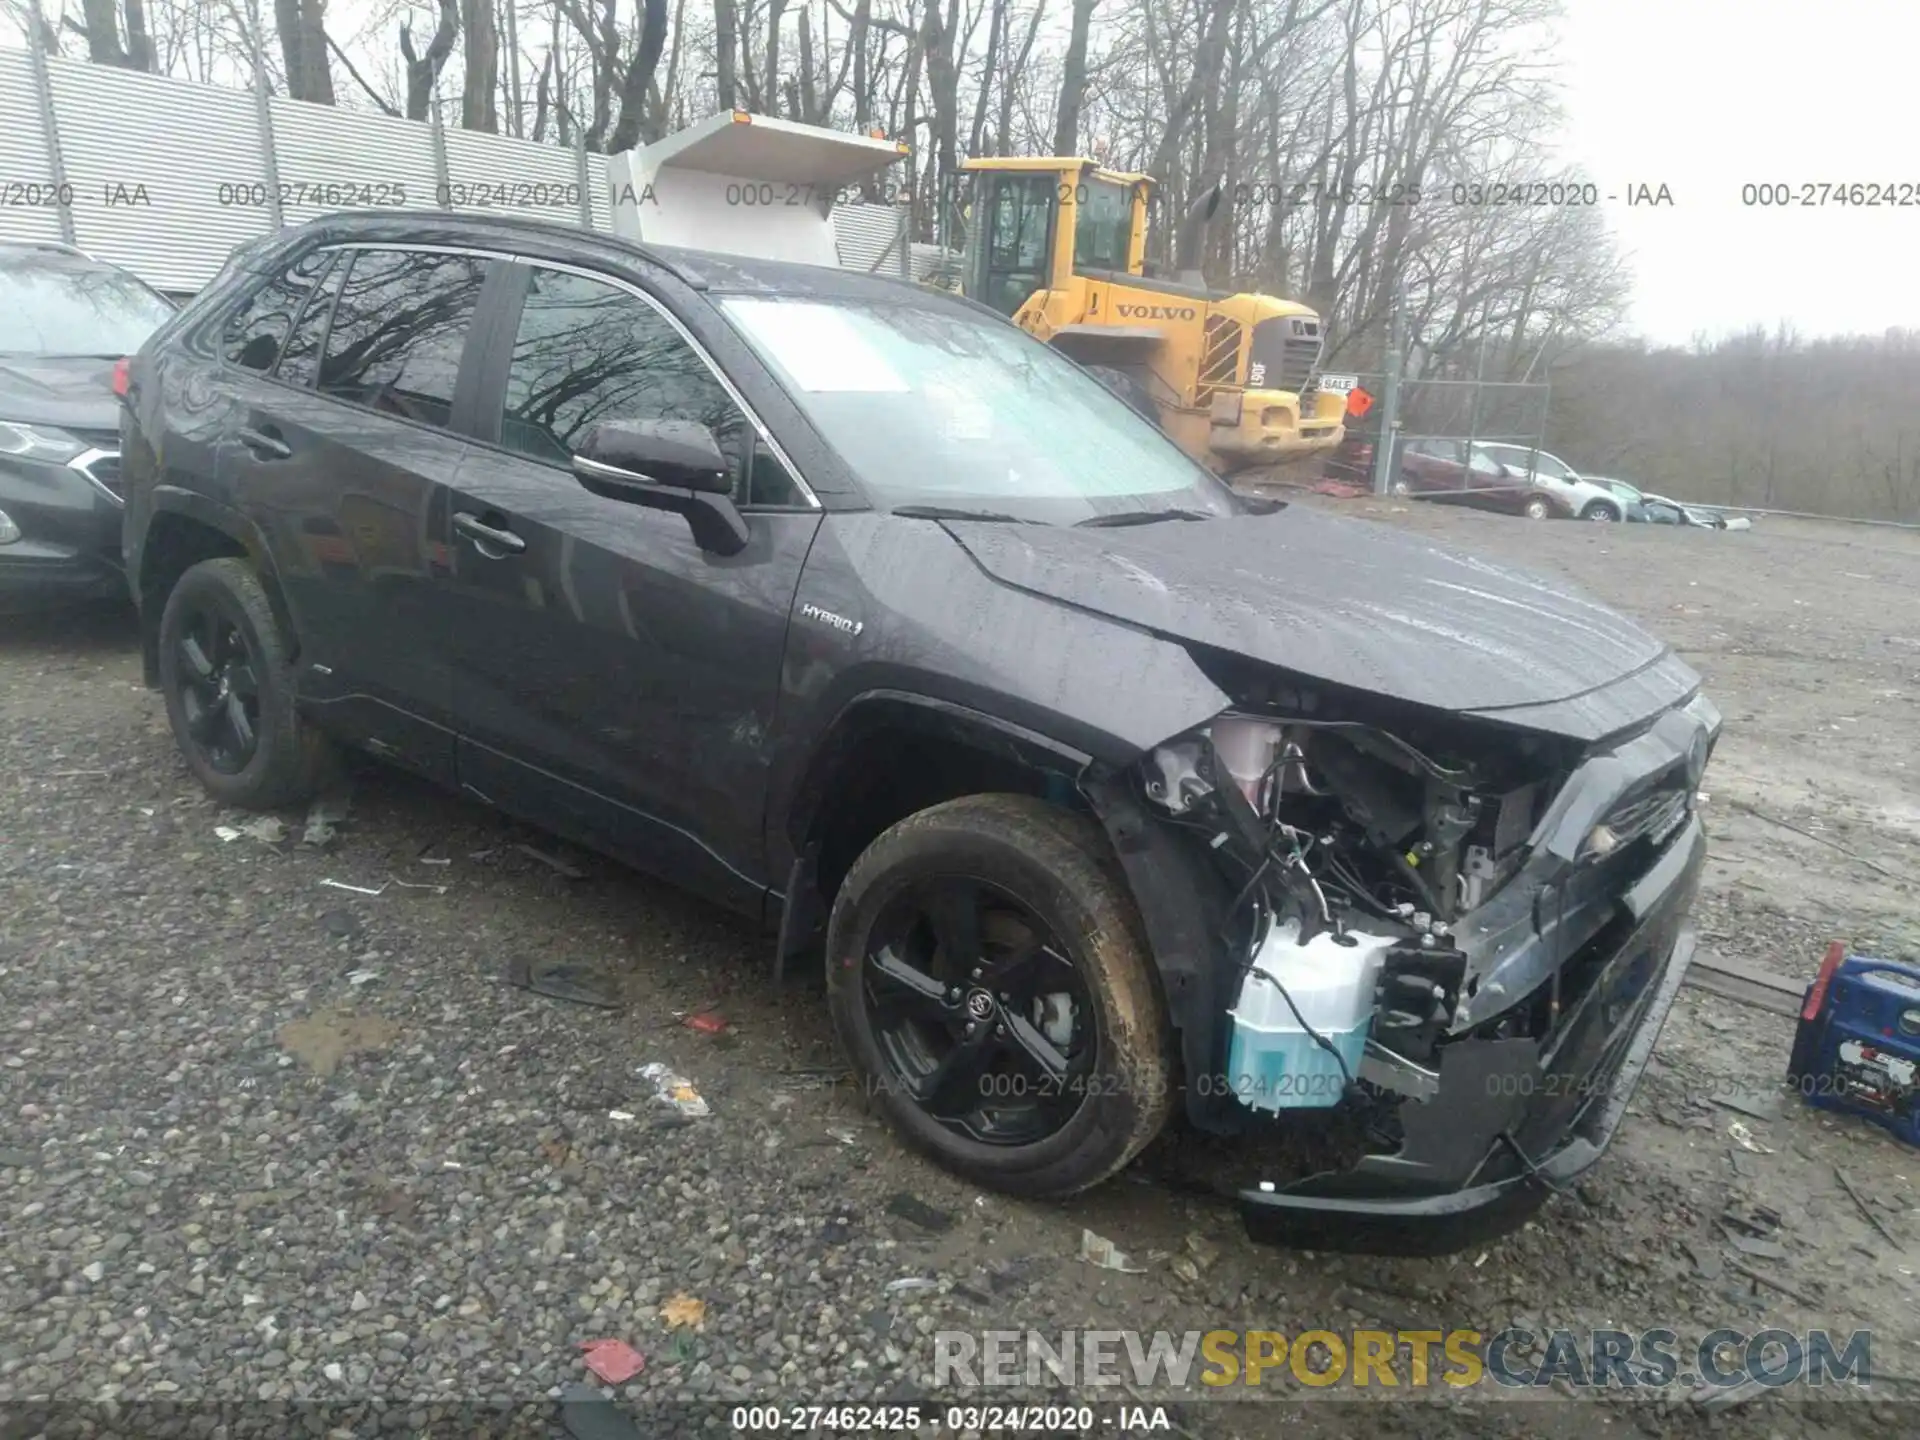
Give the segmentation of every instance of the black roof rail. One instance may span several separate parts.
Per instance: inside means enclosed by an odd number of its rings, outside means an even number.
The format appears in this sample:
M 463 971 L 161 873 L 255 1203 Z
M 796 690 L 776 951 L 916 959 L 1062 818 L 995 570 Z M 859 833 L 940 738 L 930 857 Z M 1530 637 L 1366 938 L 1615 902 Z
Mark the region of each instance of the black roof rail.
M 302 224 L 318 227 L 341 222 L 381 221 L 403 225 L 441 225 L 479 231 L 505 230 L 577 244 L 582 243 L 618 247 L 672 273 L 678 279 L 695 289 L 707 289 L 704 278 L 687 270 L 668 257 L 643 244 L 609 232 L 562 221 L 498 213 L 420 208 L 366 208 L 326 212 Z

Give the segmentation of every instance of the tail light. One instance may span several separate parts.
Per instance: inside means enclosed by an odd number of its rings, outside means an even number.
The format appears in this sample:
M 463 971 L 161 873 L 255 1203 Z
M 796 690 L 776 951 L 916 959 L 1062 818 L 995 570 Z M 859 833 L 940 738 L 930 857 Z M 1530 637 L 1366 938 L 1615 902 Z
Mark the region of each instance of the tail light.
M 1830 943 L 1813 983 L 1809 989 L 1801 1011 L 1801 1020 L 1812 1020 L 1817 1015 L 1824 1003 L 1833 975 L 1844 959 L 1844 946 L 1839 940 Z
M 112 388 L 115 396 L 123 399 L 128 396 L 130 387 L 130 358 L 123 357 L 115 362 L 112 374 Z

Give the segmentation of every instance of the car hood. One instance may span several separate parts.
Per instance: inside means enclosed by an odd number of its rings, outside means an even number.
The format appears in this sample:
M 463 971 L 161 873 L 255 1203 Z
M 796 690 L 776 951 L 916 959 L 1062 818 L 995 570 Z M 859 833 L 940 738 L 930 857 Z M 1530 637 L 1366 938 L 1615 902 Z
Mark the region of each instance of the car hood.
M 1674 703 L 1698 683 L 1665 644 L 1616 612 L 1557 581 L 1503 566 L 1388 526 L 1352 521 L 1294 504 L 1274 514 L 1095 529 L 958 521 L 942 523 L 986 573 L 1001 583 L 1180 640 L 1233 652 L 1313 679 L 1439 710 L 1478 713 L 1592 738 L 1627 721 L 1617 701 L 1575 718 L 1565 703 L 1611 687 L 1634 692 L 1633 706 L 1647 712 Z M 1641 674 L 1660 671 L 1657 685 Z
M 0 356 L 0 419 L 96 431 L 116 431 L 119 423 L 119 403 L 112 391 L 113 358 L 87 357 Z

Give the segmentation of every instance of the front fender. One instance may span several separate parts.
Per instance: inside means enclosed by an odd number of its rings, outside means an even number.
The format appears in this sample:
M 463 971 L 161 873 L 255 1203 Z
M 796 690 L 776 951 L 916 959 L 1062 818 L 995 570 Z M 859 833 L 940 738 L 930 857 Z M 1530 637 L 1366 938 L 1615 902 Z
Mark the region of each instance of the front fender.
M 1225 1086 L 1196 1083 L 1202 1076 L 1224 1076 L 1228 1030 L 1224 1017 L 1234 998 L 1239 973 L 1224 934 L 1232 898 L 1220 873 L 1183 837 L 1148 813 L 1123 775 L 1105 767 L 1094 767 L 1082 778 L 1081 789 L 1103 825 L 1126 874 L 1158 972 L 1171 1023 L 1178 1033 L 1188 1117 L 1196 1127 L 1217 1133 L 1233 1133 L 1243 1117 Z

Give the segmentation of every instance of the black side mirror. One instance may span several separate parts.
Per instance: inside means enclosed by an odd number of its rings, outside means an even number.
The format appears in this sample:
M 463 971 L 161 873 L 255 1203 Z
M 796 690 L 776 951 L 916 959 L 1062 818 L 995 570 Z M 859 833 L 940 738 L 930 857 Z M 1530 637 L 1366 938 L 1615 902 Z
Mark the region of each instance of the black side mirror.
M 601 422 L 588 432 L 573 456 L 572 469 L 584 488 L 602 497 L 682 514 L 701 548 L 722 555 L 738 554 L 747 545 L 750 531 L 732 501 L 728 464 L 710 428 L 697 422 L 658 420 Z

